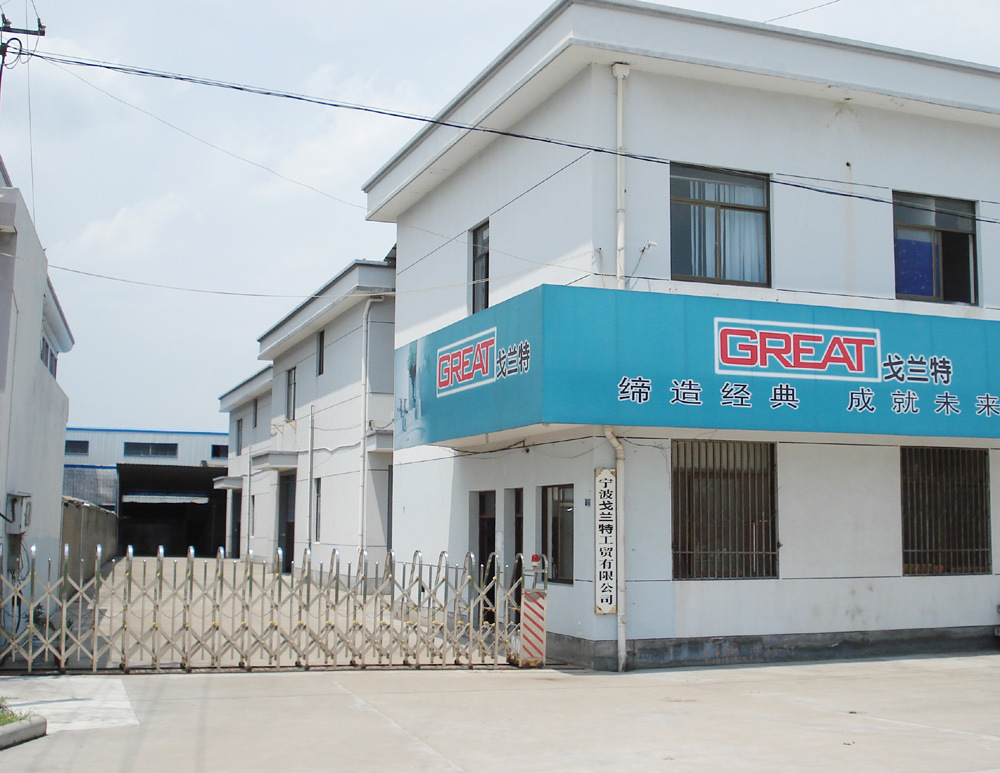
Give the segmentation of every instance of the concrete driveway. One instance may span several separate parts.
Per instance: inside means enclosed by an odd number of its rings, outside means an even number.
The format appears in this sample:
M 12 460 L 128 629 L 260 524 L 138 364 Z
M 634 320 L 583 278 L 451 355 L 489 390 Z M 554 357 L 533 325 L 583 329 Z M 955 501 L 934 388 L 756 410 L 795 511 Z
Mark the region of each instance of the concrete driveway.
M 1000 770 L 1000 654 L 634 672 L 622 675 L 567 669 L 527 670 L 392 670 L 0 678 L 0 691 L 15 707 L 34 708 L 49 719 L 49 736 L 0 752 L 0 771 L 161 771 L 422 770 L 445 771 L 661 770 L 700 771 L 738 770 L 963 771 Z

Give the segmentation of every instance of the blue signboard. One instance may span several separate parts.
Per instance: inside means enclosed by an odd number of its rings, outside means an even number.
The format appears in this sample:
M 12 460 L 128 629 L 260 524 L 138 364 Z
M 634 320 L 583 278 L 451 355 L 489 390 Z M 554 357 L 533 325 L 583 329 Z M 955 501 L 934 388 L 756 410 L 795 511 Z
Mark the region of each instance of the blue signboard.
M 1000 435 L 1000 375 L 988 353 L 1000 351 L 1000 322 L 791 304 L 544 285 L 438 331 L 396 351 L 396 447 L 445 441 L 541 423 L 713 428 L 954 437 L 995 437 Z

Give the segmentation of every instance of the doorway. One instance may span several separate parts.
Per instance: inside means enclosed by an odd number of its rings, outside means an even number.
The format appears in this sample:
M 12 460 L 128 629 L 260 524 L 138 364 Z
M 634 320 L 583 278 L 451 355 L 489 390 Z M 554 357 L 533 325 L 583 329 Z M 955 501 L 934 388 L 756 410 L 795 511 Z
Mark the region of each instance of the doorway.
M 291 572 L 295 543 L 295 500 L 296 480 L 295 473 L 279 476 L 278 529 L 278 546 L 283 550 L 283 559 L 282 572 L 287 573 Z
M 242 502 L 242 492 L 238 490 L 233 492 L 231 506 L 230 541 L 229 549 L 231 558 L 240 558 L 241 552 L 241 524 Z

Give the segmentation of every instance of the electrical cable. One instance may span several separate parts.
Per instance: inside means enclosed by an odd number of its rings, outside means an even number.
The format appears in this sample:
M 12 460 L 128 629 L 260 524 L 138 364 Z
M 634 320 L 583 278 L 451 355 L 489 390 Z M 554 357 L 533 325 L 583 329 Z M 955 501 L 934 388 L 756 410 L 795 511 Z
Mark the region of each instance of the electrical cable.
M 829 1 L 814 6 L 790 13 L 786 14 L 766 20 L 761 23 L 768 24 L 780 20 L 806 13 L 813 10 L 839 3 L 842 0 L 827 0 Z
M 362 104 L 317 97 L 197 76 L 192 76 L 133 66 L 34 51 L 29 56 L 52 63 L 101 69 L 119 73 L 188 83 L 242 92 L 391 117 L 470 132 L 476 132 L 587 151 L 598 154 L 663 165 L 673 163 L 669 158 L 556 138 L 488 127 L 481 124 L 472 124 Z M 844 197 L 887 203 L 883 200 L 862 194 L 828 189 L 778 179 L 785 176 L 820 182 L 830 182 L 829 178 L 823 178 L 774 172 L 770 178 L 772 184 L 802 189 Z M 848 181 L 837 181 L 840 185 L 869 187 L 890 190 L 884 186 L 876 186 Z M 759 175 L 737 170 L 724 170 L 732 174 L 759 179 Z M 981 222 L 1000 222 L 983 218 Z

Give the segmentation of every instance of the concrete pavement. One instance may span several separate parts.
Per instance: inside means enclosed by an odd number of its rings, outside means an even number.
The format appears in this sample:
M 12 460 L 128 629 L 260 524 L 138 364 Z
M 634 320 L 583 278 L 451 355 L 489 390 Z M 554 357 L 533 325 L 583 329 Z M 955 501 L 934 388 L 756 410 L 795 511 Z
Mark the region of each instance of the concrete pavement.
M 35 707 L 50 720 L 50 735 L 0 752 L 0 771 L 105 771 L 342 770 L 522 771 L 585 770 L 736 770 L 967 771 L 1000 770 L 1000 654 L 635 672 L 621 675 L 574 670 L 392 670 L 0 678 L 0 693 L 22 708 Z

